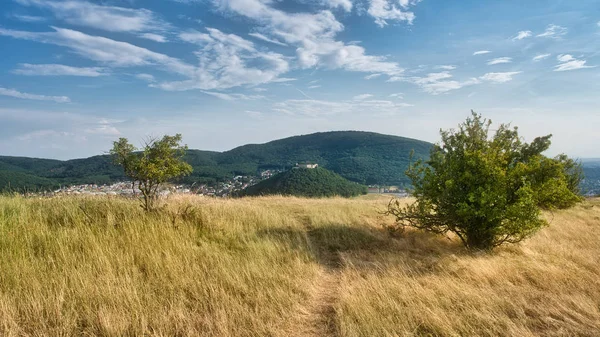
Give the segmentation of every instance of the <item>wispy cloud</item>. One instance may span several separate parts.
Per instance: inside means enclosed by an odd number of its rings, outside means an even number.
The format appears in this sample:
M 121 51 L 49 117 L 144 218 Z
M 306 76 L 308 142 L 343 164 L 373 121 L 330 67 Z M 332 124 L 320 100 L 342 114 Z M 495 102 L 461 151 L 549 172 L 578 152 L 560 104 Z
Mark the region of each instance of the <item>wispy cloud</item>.
M 439 65 L 435 67 L 435 69 L 448 70 L 455 70 L 457 67 L 453 65 Z
M 309 89 L 316 89 L 322 87 L 321 85 L 312 85 L 307 88 Z
M 404 94 L 402 93 L 392 93 L 394 94 L 390 94 L 389 97 L 395 98 L 402 99 L 404 98 Z
M 46 21 L 47 20 L 45 17 L 37 16 L 25 15 L 13 14 L 11 17 L 23 22 L 33 23 L 37 23 Z
M 355 100 L 363 100 L 373 97 L 373 95 L 371 94 L 363 94 L 355 96 L 352 98 Z
M 489 60 L 488 59 L 487 65 L 493 65 L 510 63 L 512 62 L 512 58 L 510 57 L 499 57 L 501 58 L 496 58 Z
M 315 117 L 331 115 L 337 115 L 350 114 L 354 115 L 368 112 L 371 117 L 374 114 L 387 115 L 391 115 L 402 112 L 407 108 L 414 105 L 402 102 L 395 102 L 387 100 L 361 100 L 339 101 L 328 101 L 309 99 L 304 100 L 288 100 L 274 104 L 272 110 L 289 115 Z
M 369 0 L 369 6 L 367 13 L 375 19 L 375 22 L 378 26 L 383 27 L 387 25 L 389 21 L 405 21 L 410 24 L 412 23 L 415 18 L 414 12 L 407 11 L 409 7 L 417 4 L 421 0 L 401 0 L 398 2 L 401 6 L 397 7 L 395 1 L 381 0 Z
M 344 43 L 336 39 L 337 35 L 344 30 L 344 25 L 337 20 L 331 11 L 325 10 L 314 13 L 307 12 L 291 13 L 285 12 L 275 7 L 274 3 L 260 0 L 223 0 L 214 2 L 221 11 L 232 12 L 253 20 L 260 25 L 259 30 L 268 32 L 282 42 L 294 47 L 296 51 L 296 62 L 300 68 L 305 69 L 319 67 L 333 69 L 342 69 L 347 71 L 373 73 L 381 73 L 391 76 L 400 75 L 404 70 L 395 62 L 388 61 L 385 56 L 367 55 L 366 49 L 358 45 Z M 408 5 L 417 2 L 402 0 L 402 3 Z
M 161 43 L 164 43 L 168 41 L 166 37 L 165 36 L 153 33 L 144 33 L 140 35 L 138 35 L 142 38 L 150 40 Z
M 501 72 L 487 73 L 479 78 L 482 80 L 494 83 L 503 83 L 508 82 L 512 80 L 514 75 L 516 75 L 522 73 L 521 71 L 516 71 L 518 72 Z
M 541 54 L 536 56 L 531 59 L 535 62 L 537 62 L 545 59 L 551 56 L 551 54 Z
M 257 95 L 233 94 L 229 94 L 217 92 L 205 91 L 200 91 L 203 93 L 212 96 L 217 97 L 217 98 L 229 101 L 244 100 L 256 100 L 265 98 L 265 97 L 261 95 Z
M 549 24 L 551 25 L 548 25 L 545 31 L 537 36 L 537 37 L 550 38 L 559 39 L 566 35 L 568 31 L 568 29 L 564 27 L 553 24 Z
M 245 114 L 254 119 L 262 119 L 264 118 L 264 114 L 262 112 L 256 111 L 247 110 L 246 109 Z
M 250 33 L 247 35 L 254 37 L 263 41 L 267 42 L 281 46 L 286 46 L 288 45 L 284 43 L 275 39 L 270 38 L 262 34 L 258 33 Z
M 78 31 L 56 27 L 52 27 L 55 31 L 47 32 L 34 32 L 11 30 L 0 28 L 0 35 L 10 36 L 16 38 L 63 46 L 69 48 L 79 55 L 92 60 L 116 67 L 130 66 L 155 65 L 159 65 L 167 70 L 184 75 L 193 73 L 195 68 L 175 58 L 127 43 L 110 39 L 104 37 L 88 35 Z
M 0 87 L 0 95 L 6 96 L 23 99 L 43 101 L 53 101 L 57 103 L 67 103 L 71 102 L 70 98 L 66 96 L 50 96 L 34 94 L 20 92 L 14 89 L 9 89 Z
M 22 75 L 33 76 L 70 76 L 91 77 L 95 77 L 107 75 L 108 73 L 105 68 L 97 67 L 75 67 L 57 64 L 19 64 L 19 68 L 14 70 L 13 73 Z
M 415 77 L 408 79 L 413 83 L 419 86 L 426 92 L 431 94 L 436 95 L 463 88 L 464 87 L 474 85 L 479 83 L 479 80 L 477 78 L 473 78 L 463 81 L 450 80 L 453 76 L 447 71 L 443 71 L 445 72 L 431 73 L 428 74 L 424 77 Z
M 528 30 L 526 31 L 522 31 L 518 32 L 516 36 L 511 40 L 515 41 L 518 40 L 522 40 L 524 39 L 532 36 L 532 32 Z
M 376 78 L 382 76 L 382 74 L 376 73 L 377 74 L 373 74 L 365 76 L 364 79 L 368 80 Z
M 147 82 L 152 83 L 156 82 L 156 80 L 154 76 L 150 74 L 142 73 L 138 74 L 136 74 L 135 77 L 139 79 Z
M 554 71 L 560 72 L 561 71 L 566 71 L 582 69 L 589 68 L 595 68 L 596 66 L 586 66 L 587 61 L 578 59 L 568 54 L 562 54 L 557 56 L 557 59 L 560 63 L 554 67 Z
M 350 12 L 352 10 L 353 4 L 351 0 L 319 0 L 318 2 L 324 6 L 328 7 L 329 8 L 340 8 L 346 11 L 346 12 Z
M 487 54 L 492 52 L 488 50 L 480 50 L 482 51 L 477 51 L 473 53 L 474 56 L 478 55 L 482 55 Z
M 94 4 L 86 1 L 78 0 L 52 1 L 54 0 L 16 0 L 20 5 L 33 6 L 51 11 L 55 17 L 70 24 L 75 25 L 89 27 L 114 32 L 137 32 L 162 30 L 169 26 L 151 11 L 144 9 L 134 9 L 112 6 L 106 6 Z

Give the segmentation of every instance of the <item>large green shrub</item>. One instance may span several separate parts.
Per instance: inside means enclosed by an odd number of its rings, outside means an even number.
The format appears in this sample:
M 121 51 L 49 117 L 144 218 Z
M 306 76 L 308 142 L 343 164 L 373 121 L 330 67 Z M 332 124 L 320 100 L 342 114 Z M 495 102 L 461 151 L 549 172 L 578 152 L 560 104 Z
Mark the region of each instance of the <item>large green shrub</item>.
M 407 205 L 394 201 L 389 204 L 388 212 L 396 217 L 397 223 L 392 230 L 410 226 L 440 234 L 454 232 L 469 249 L 490 249 L 501 244 L 519 242 L 545 225 L 546 221 L 540 218 L 540 208 L 569 207 L 579 201 L 578 188 L 582 175 L 578 164 L 562 155 L 553 159 L 541 155 L 550 147 L 550 136 L 536 138 L 532 143 L 525 143 L 518 135 L 517 129 L 504 124 L 500 125 L 494 135 L 490 138 L 490 121 L 473 112 L 471 117 L 456 130 L 441 131 L 441 142 L 433 147 L 427 162 L 419 160 L 410 166 L 406 173 L 413 183 L 412 195 L 417 199 L 415 203 Z

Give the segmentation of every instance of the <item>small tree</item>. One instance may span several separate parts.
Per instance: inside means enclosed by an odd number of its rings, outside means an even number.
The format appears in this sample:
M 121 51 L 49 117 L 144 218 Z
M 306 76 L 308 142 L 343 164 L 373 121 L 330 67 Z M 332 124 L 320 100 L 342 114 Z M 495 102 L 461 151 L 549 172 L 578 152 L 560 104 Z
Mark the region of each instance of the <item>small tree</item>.
M 441 143 L 433 145 L 428 162 L 418 161 L 410 165 L 406 173 L 413 183 L 412 195 L 417 199 L 414 204 L 402 205 L 397 199 L 390 202 L 387 213 L 395 216 L 397 221 L 392 230 L 397 230 L 409 226 L 440 234 L 452 232 L 458 236 L 467 248 L 487 250 L 502 244 L 519 242 L 547 224 L 540 216 L 540 207 L 568 207 L 581 200 L 577 193 L 581 174 L 577 163 L 562 155 L 554 159 L 547 158 L 541 154 L 550 147 L 550 136 L 540 137 L 528 145 L 519 138 L 517 129 L 502 124 L 490 139 L 489 134 L 491 122 L 472 112 L 472 116 L 456 130 L 441 131 Z
M 113 143 L 113 147 L 110 152 L 113 157 L 115 164 L 122 166 L 126 175 L 132 180 L 133 187 L 137 183 L 143 197 L 143 202 L 142 207 L 147 211 L 155 209 L 158 198 L 159 187 L 164 183 L 174 178 L 187 175 L 192 172 L 192 167 L 182 159 L 186 152 L 187 146 L 180 144 L 182 139 L 181 133 L 174 136 L 165 135 L 162 139 L 151 139 L 145 142 L 143 149 L 139 153 L 137 148 L 130 144 L 126 138 L 121 138 Z

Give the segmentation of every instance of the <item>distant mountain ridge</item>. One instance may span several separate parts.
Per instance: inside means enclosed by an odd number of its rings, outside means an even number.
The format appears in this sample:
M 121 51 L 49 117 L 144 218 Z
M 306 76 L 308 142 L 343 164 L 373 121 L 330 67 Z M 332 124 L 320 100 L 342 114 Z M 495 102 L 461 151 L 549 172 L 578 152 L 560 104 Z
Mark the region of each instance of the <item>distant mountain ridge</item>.
M 332 131 L 291 137 L 260 144 L 248 144 L 223 152 L 189 150 L 185 158 L 194 168 L 192 175 L 184 178 L 183 183 L 207 183 L 230 180 L 234 175 L 257 175 L 261 170 L 274 169 L 287 169 L 299 162 L 313 162 L 352 181 L 364 184 L 403 185 L 409 183 L 404 172 L 410 160 L 410 153 L 414 150 L 414 159 L 427 157 L 432 143 L 408 138 L 361 131 Z M 107 184 L 125 179 L 122 169 L 112 164 L 111 159 L 107 154 L 88 158 L 63 161 L 58 160 L 21 157 L 0 157 L 0 190 L 9 187 L 13 189 L 47 189 L 70 184 Z
M 181 180 L 182 184 L 225 182 L 237 175 L 257 175 L 261 170 L 274 169 L 285 170 L 300 162 L 312 162 L 336 173 L 349 180 L 368 185 L 376 184 L 385 185 L 408 185 L 409 181 L 404 174 L 410 160 L 410 153 L 414 149 L 414 159 L 428 157 L 431 143 L 409 138 L 358 131 L 332 131 L 291 137 L 260 144 L 248 144 L 224 152 L 189 150 L 185 158 L 194 168 L 192 175 Z M 0 156 L 0 190 L 24 190 L 54 189 L 61 185 L 88 184 L 109 184 L 126 179 L 121 168 L 113 165 L 108 155 L 100 155 L 87 158 L 63 161 L 59 160 L 22 157 Z M 582 159 L 586 179 L 582 185 L 583 193 L 600 194 L 600 158 Z

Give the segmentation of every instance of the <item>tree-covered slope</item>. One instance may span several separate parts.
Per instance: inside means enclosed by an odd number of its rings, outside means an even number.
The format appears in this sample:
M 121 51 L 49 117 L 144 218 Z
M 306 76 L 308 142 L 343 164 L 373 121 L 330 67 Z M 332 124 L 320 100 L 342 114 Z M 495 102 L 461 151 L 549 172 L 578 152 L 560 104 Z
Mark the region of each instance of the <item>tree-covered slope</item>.
M 218 154 L 214 158 L 219 167 L 229 172 L 245 175 L 253 174 L 262 169 L 289 169 L 299 162 L 312 162 L 337 173 L 350 180 L 365 184 L 403 184 L 408 183 L 404 173 L 408 164 L 411 151 L 415 150 L 415 158 L 427 157 L 431 144 L 426 142 L 407 138 L 360 131 L 343 131 L 341 132 L 328 132 L 292 137 L 261 144 L 254 144 L 242 146 L 229 151 Z M 203 174 L 202 170 L 198 171 L 191 176 Z
M 228 180 L 235 175 L 255 175 L 262 169 L 289 169 L 299 162 L 314 162 L 325 168 L 335 172 L 347 179 L 364 184 L 402 185 L 407 183 L 404 173 L 409 161 L 410 151 L 415 150 L 415 158 L 427 156 L 431 143 L 412 139 L 368 132 L 350 131 L 338 131 L 291 137 L 262 144 L 246 145 L 224 152 L 189 150 L 185 160 L 193 166 L 194 172 L 182 181 L 186 183 L 203 183 Z M 6 187 L 9 181 L 12 188 L 37 186 L 41 187 L 88 183 L 104 184 L 125 179 L 122 169 L 113 165 L 109 156 L 101 155 L 88 158 L 64 161 L 21 157 L 0 157 L 0 190 Z M 21 174 L 16 178 L 15 171 Z
M 295 168 L 288 171 L 280 173 L 255 185 L 249 187 L 240 193 L 241 196 L 282 195 L 288 195 L 302 197 L 329 197 L 334 196 L 351 197 L 367 193 L 366 186 L 350 181 L 331 171 L 321 168 L 310 169 L 302 168 Z

